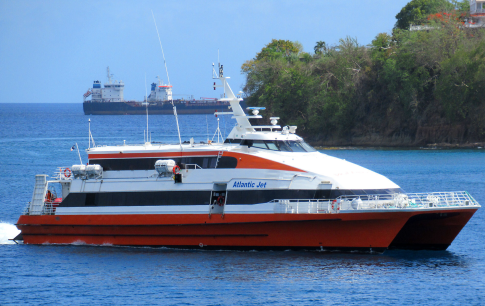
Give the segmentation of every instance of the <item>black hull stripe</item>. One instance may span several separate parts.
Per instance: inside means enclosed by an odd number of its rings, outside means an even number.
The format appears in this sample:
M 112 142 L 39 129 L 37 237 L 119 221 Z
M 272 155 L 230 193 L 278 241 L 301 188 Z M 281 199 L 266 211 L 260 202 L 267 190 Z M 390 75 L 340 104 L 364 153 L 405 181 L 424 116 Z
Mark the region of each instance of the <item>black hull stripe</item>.
M 115 192 L 93 193 L 70 193 L 66 198 L 58 207 L 101 207 L 124 206 L 156 206 L 177 205 L 181 206 L 190 205 L 209 205 L 211 195 L 211 191 L 167 191 L 163 192 Z
M 172 206 L 201 205 L 208 205 L 211 200 L 212 191 L 163 191 L 155 192 L 152 191 L 148 192 L 109 192 L 87 193 L 70 193 L 58 207 L 102 207 L 125 206 Z M 276 199 L 334 199 L 341 195 L 347 195 L 384 194 L 400 192 L 400 189 L 360 190 L 293 190 L 268 189 L 264 190 L 227 190 L 227 205 L 249 205 L 266 203 Z

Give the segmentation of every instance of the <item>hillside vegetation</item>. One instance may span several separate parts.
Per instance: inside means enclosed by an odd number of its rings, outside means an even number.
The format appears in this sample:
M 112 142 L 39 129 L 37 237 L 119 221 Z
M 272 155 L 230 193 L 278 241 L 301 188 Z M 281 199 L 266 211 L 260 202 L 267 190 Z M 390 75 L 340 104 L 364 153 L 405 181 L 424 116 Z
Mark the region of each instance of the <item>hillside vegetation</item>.
M 368 145 L 391 146 L 420 146 L 432 143 L 462 144 L 485 141 L 485 28 L 465 28 L 462 23 L 468 12 L 455 9 L 458 5 L 443 7 L 443 1 L 434 1 L 437 5 L 435 9 L 414 17 L 408 17 L 407 24 L 424 24 L 427 30 L 411 31 L 399 28 L 399 17 L 392 34 L 379 33 L 369 46 L 360 45 L 356 39 L 349 37 L 340 39 L 338 45 L 329 46 L 323 41 L 316 42 L 314 53 L 304 53 L 300 43 L 282 40 L 273 40 L 252 59 L 243 64 L 242 71 L 247 77 L 244 89 L 248 106 L 266 106 L 265 117 L 279 116 L 284 125 L 298 125 L 298 133 L 316 145 Z M 424 0 L 414 0 L 409 3 L 427 2 Z

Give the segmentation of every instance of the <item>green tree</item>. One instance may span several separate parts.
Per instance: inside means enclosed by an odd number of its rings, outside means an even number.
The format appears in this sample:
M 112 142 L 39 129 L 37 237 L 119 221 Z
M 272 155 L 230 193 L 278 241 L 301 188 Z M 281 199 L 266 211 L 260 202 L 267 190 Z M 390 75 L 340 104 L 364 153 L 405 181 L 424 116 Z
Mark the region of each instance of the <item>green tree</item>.
M 273 39 L 270 43 L 265 46 L 256 56 L 255 60 L 278 59 L 276 58 L 284 57 L 288 58 L 293 54 L 297 54 L 303 50 L 298 49 L 301 48 L 301 44 L 297 42 L 294 43 L 288 40 L 279 40 Z
M 314 49 L 314 53 L 317 54 L 321 54 L 319 55 L 326 53 L 327 49 L 326 44 L 324 41 L 318 41 L 315 46 Z
M 263 48 L 256 57 L 244 63 L 241 69 L 246 74 L 245 101 L 249 106 L 266 106 L 265 120 L 272 116 L 280 116 L 282 124 L 297 125 L 299 133 L 314 144 L 339 145 L 357 144 L 353 140 L 372 139 L 387 139 L 400 145 L 424 145 L 428 143 L 458 141 L 485 141 L 485 104 L 483 98 L 485 94 L 485 28 L 462 28 L 456 11 L 444 14 L 440 9 L 438 14 L 428 15 L 426 19 L 432 29 L 428 31 L 416 31 L 396 30 L 391 34 L 379 33 L 368 47 L 360 46 L 355 38 L 347 37 L 330 47 L 322 42 L 316 42 L 315 52 L 326 50 L 324 56 L 313 56 L 304 52 L 298 43 L 274 40 Z
M 461 1 L 454 0 L 450 1 L 452 2 L 456 9 L 456 10 L 467 13 L 470 11 L 470 4 L 469 0 L 463 0 Z
M 394 27 L 400 29 L 407 30 L 411 24 L 415 23 L 420 22 L 426 19 L 428 15 L 444 11 L 450 11 L 454 9 L 454 5 L 446 0 L 412 0 L 404 7 L 402 9 L 396 16 L 397 21 Z
M 481 42 L 477 47 L 467 51 L 465 48 L 461 48 L 449 58 L 442 62 L 442 71 L 436 87 L 437 96 L 443 106 L 446 116 L 451 120 L 461 120 L 465 119 L 471 115 L 479 115 L 470 113 L 478 106 L 485 106 L 483 99 L 485 96 L 485 85 L 483 80 L 485 79 L 485 42 Z M 481 112 L 481 119 L 482 123 L 485 119 L 485 113 Z

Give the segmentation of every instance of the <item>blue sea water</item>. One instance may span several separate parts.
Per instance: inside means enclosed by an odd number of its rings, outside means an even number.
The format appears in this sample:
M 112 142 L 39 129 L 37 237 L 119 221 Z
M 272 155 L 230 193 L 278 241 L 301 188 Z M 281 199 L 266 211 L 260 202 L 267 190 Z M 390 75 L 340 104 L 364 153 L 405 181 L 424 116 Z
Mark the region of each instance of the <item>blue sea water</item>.
M 13 244 L 7 240 L 17 234 L 14 225 L 25 206 L 31 199 L 35 174 L 53 174 L 57 167 L 79 163 L 77 152 L 69 150 L 75 143 L 79 145 L 83 162 L 87 161 L 85 150 L 88 145 L 88 117 L 83 115 L 81 104 L 0 104 L 0 305 L 47 304 L 115 304 L 206 305 L 287 305 L 342 304 L 412 305 L 417 304 L 485 305 L 485 209 L 480 209 L 468 223 L 447 251 L 387 251 L 383 254 L 348 254 L 320 252 L 274 252 L 266 251 L 252 252 L 185 250 L 76 245 L 62 246 L 37 246 Z M 329 150 L 324 153 L 348 160 L 385 175 L 409 192 L 468 190 L 483 206 L 485 202 L 485 149 L 455 150 L 402 150 L 348 149 L 344 150 Z M 146 116 L 91 116 L 91 129 L 97 145 L 111 145 L 143 142 L 143 132 L 146 127 Z M 218 122 L 212 115 L 179 116 L 182 139 L 201 141 L 212 138 Z M 149 125 L 153 141 L 174 143 L 178 140 L 174 116 L 149 116 Z M 227 135 L 235 122 L 228 118 L 221 118 L 219 122 L 223 134 Z

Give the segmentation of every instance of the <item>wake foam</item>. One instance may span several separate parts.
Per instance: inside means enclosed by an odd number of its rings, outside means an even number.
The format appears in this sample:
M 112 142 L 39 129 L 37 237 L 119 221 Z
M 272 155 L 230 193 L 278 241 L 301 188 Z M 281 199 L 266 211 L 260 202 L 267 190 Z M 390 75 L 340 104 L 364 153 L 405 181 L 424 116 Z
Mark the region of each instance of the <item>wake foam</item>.
M 15 225 L 9 223 L 1 222 L 0 223 L 0 245 L 7 244 L 15 244 L 15 242 L 8 239 L 12 239 L 16 237 L 20 232 L 21 231 L 17 229 Z

